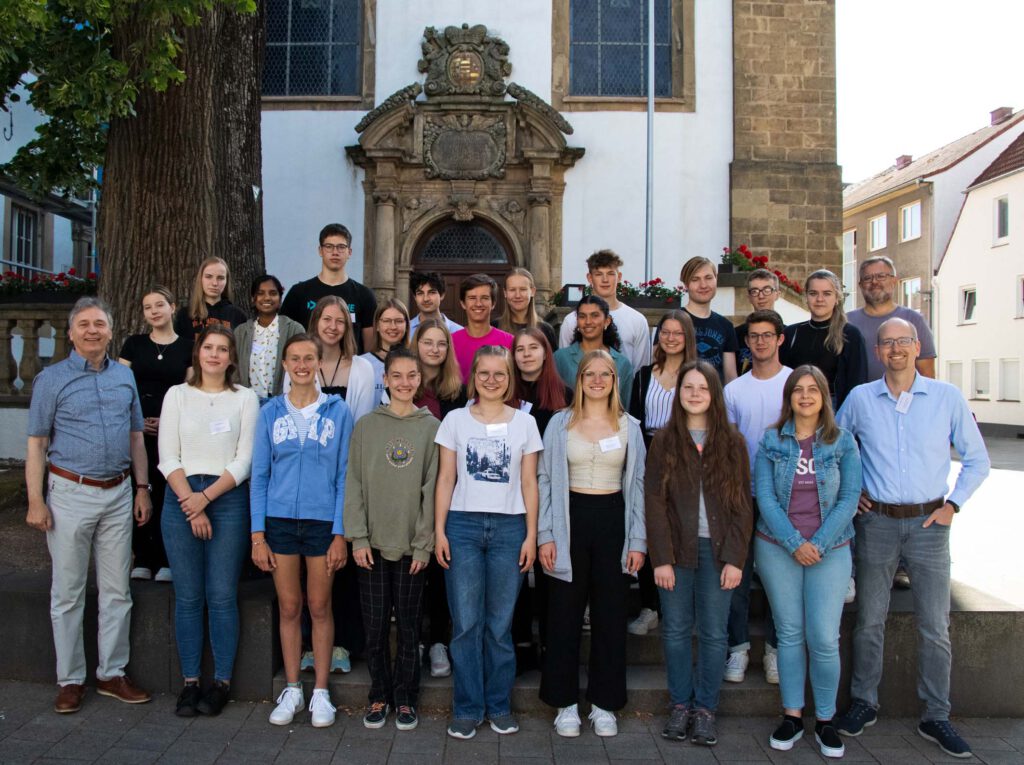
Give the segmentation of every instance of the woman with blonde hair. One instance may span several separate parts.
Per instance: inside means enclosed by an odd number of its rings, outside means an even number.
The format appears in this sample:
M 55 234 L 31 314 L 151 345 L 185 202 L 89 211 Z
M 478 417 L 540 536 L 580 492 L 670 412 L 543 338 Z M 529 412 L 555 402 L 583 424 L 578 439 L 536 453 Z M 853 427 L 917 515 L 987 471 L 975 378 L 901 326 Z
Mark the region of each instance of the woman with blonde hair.
M 457 360 L 452 349 L 452 337 L 444 321 L 433 319 L 421 321 L 414 332 L 410 346 L 419 359 L 422 367 L 422 383 L 414 403 L 420 407 L 426 407 L 441 421 L 452 410 L 464 407 L 467 401 L 465 387 Z
M 832 392 L 832 404 L 837 411 L 854 387 L 867 381 L 868 373 L 866 343 L 859 330 L 848 322 L 843 305 L 844 293 L 840 279 L 830 271 L 822 269 L 809 274 L 805 282 L 805 296 L 811 316 L 809 320 L 787 326 L 784 332 L 784 340 L 779 353 L 781 363 L 793 369 L 802 365 L 814 365 L 822 371 Z
M 211 256 L 201 262 L 194 281 L 188 306 L 180 307 L 175 317 L 174 330 L 178 335 L 192 341 L 208 326 L 223 326 L 231 330 L 245 323 L 248 319 L 244 312 L 233 304 L 228 263 L 217 256 Z
M 539 479 L 541 491 L 541 516 L 538 528 L 539 559 L 549 577 L 548 630 L 540 693 L 541 699 L 559 710 L 554 723 L 557 734 L 568 737 L 579 736 L 581 723 L 578 710 L 580 635 L 588 599 L 590 604 L 591 634 L 587 697 L 591 704 L 589 718 L 597 736 L 617 735 L 616 711 L 626 705 L 626 636 L 628 584 L 622 574 L 634 575 L 642 567 L 647 549 L 643 488 L 646 452 L 639 422 L 626 413 L 620 402 L 616 363 L 606 351 L 597 350 L 586 353 L 579 364 L 571 407 L 556 413 L 546 430 Z
M 528 327 L 537 327 L 543 332 L 553 351 L 558 347 L 557 337 L 551 325 L 539 317 L 535 307 L 536 287 L 532 274 L 525 268 L 515 267 L 505 276 L 503 292 L 505 303 L 503 314 L 493 325 L 513 335 L 519 330 Z

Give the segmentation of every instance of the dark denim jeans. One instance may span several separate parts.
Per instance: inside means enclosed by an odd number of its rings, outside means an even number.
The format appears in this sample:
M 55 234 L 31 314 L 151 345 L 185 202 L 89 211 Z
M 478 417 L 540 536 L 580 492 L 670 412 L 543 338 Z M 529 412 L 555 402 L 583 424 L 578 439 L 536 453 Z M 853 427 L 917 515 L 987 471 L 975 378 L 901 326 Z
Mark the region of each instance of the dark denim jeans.
M 448 601 L 453 623 L 450 650 L 454 673 L 453 718 L 480 720 L 509 714 L 511 692 L 515 677 L 516 664 L 511 625 L 515 604 L 523 578 L 518 563 L 521 547 L 526 535 L 525 515 L 457 511 L 448 513 L 446 531 L 451 551 L 450 567 L 445 574 Z
M 239 633 L 238 584 L 242 567 L 250 548 L 249 485 L 245 482 L 216 499 L 206 510 L 213 532 L 211 540 L 201 540 L 195 537 L 173 491 L 166 491 L 161 522 L 163 537 L 172 571 L 175 596 L 175 631 L 181 669 L 183 677 L 199 677 L 203 645 L 203 617 L 204 605 L 208 608 L 210 637 L 216 680 L 231 680 Z M 187 477 L 193 491 L 200 491 L 214 483 L 219 476 L 196 475 Z

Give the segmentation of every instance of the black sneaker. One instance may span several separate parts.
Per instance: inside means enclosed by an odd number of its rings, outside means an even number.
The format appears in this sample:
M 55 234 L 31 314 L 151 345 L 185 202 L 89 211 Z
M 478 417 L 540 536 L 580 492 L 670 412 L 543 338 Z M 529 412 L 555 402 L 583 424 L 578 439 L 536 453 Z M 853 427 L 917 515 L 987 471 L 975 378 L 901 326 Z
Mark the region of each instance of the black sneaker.
M 783 751 L 788 751 L 803 737 L 804 733 L 803 722 L 801 718 L 785 715 L 782 722 L 773 733 L 770 738 L 770 745 L 772 749 Z
M 196 706 L 197 711 L 201 714 L 208 716 L 215 716 L 219 715 L 228 701 L 229 692 L 230 688 L 229 684 L 221 681 L 215 681 L 214 683 L 199 700 Z
M 406 705 L 402 705 L 397 708 L 397 712 L 395 722 L 397 729 L 403 731 L 412 730 L 416 728 L 418 724 L 418 717 L 414 707 Z
M 942 751 L 948 755 L 959 758 L 968 758 L 972 756 L 971 748 L 947 719 L 940 721 L 922 721 L 917 728 L 918 733 L 924 738 L 937 744 Z
M 842 758 L 845 753 L 845 747 L 832 721 L 828 721 L 817 721 L 815 727 L 815 739 L 819 746 L 820 751 L 823 756 L 827 758 Z
M 388 715 L 390 707 L 386 702 L 380 701 L 370 703 L 367 708 L 363 718 L 364 727 L 371 729 L 377 729 L 381 728 L 385 725 Z
M 697 708 L 692 712 L 691 723 L 691 743 L 703 746 L 714 746 L 717 742 L 717 729 L 716 725 L 715 714 L 709 710 L 702 708 Z
M 179 695 L 176 703 L 175 714 L 181 717 L 194 717 L 198 715 L 197 705 L 201 696 L 201 692 L 198 683 L 188 683 L 183 688 Z
M 669 718 L 661 734 L 665 738 L 671 740 L 686 741 L 691 721 L 691 708 L 686 704 L 676 704 L 671 708 Z
M 833 720 L 834 727 L 842 735 L 853 737 L 859 736 L 865 728 L 874 725 L 877 720 L 877 710 L 862 699 L 854 699 L 846 713 Z

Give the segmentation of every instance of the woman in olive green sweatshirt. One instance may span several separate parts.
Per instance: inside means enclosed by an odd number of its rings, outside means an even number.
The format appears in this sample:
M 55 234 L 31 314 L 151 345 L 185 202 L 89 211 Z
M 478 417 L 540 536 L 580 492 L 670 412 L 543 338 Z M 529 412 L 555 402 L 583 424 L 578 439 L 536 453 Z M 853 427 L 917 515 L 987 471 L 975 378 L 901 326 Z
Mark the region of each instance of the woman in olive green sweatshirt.
M 344 512 L 346 534 L 353 544 L 353 560 L 359 568 L 360 597 L 366 637 L 366 655 L 372 683 L 363 724 L 368 728 L 382 728 L 392 707 L 396 710 L 396 728 L 407 731 L 417 726 L 416 705 L 420 680 L 419 639 L 425 568 L 434 547 L 434 492 L 438 460 L 434 438 L 440 423 L 425 409 L 412 404 L 422 382 L 419 361 L 410 350 L 400 347 L 389 352 L 385 359 L 384 381 L 390 402 L 357 421 L 350 445 Z M 389 636 L 392 610 L 398 627 L 397 654 L 392 667 Z

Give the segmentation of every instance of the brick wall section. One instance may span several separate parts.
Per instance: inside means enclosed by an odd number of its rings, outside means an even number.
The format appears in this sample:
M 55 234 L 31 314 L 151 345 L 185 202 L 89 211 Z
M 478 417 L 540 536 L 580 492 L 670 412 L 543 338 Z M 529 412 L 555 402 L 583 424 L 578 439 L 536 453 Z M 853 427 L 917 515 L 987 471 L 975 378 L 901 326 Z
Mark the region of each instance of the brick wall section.
M 733 0 L 734 58 L 734 157 L 731 167 L 731 245 L 745 243 L 757 254 L 769 254 L 769 264 L 800 280 L 816 268 L 826 267 L 841 275 L 841 234 L 842 206 L 840 169 L 836 160 L 835 0 Z

